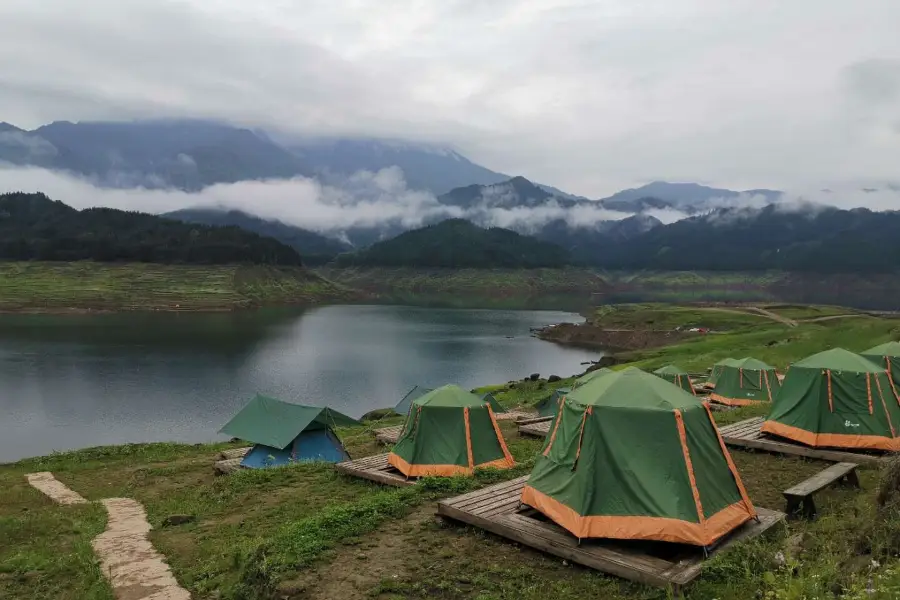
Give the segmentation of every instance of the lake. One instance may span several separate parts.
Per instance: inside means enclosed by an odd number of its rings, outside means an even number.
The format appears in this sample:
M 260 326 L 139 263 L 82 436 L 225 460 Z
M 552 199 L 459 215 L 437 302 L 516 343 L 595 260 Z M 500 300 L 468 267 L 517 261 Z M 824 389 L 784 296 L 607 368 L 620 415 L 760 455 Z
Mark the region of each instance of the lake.
M 532 373 L 567 376 L 583 371 L 582 361 L 598 359 L 599 352 L 562 347 L 530 337 L 530 329 L 555 323 L 584 321 L 578 314 L 561 312 L 416 308 L 396 306 L 332 306 L 306 310 L 268 310 L 213 314 L 139 313 L 86 316 L 0 315 L 0 462 L 90 446 L 153 441 L 205 442 L 224 438 L 216 431 L 257 392 L 297 403 L 327 405 L 356 418 L 375 408 L 393 406 L 413 385 L 436 386 L 453 382 L 468 388 L 524 378 Z

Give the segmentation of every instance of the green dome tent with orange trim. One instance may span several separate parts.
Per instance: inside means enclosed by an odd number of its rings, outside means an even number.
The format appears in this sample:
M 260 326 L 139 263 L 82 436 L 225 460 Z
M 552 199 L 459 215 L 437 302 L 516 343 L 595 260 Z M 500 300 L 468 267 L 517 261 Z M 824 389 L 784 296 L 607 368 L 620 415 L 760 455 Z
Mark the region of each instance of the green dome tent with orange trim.
M 779 381 L 775 368 L 763 362 L 753 358 L 743 358 L 724 363 L 716 380 L 713 392 L 709 395 L 709 399 L 718 403 L 733 406 L 747 406 L 763 402 L 772 402 L 780 387 Z
M 884 364 L 895 386 L 900 386 L 900 342 L 896 341 L 892 341 L 874 347 L 861 353 L 861 355 L 879 364 Z
M 444 385 L 413 400 L 402 431 L 397 442 L 388 457 L 388 462 L 408 477 L 435 476 L 448 476 L 473 473 L 476 467 L 512 468 L 515 464 L 506 446 L 489 401 L 454 385 Z
M 815 447 L 826 447 L 894 451 L 900 451 L 900 401 L 896 394 L 897 390 L 884 367 L 862 356 L 840 348 L 816 354 L 791 365 L 767 419 L 762 426 L 762 431 Z
M 520 499 L 578 537 L 661 541 L 708 546 L 757 515 L 707 406 L 692 395 L 653 375 L 632 367 L 598 378 L 566 396 Z
M 555 416 L 559 405 L 560 399 L 578 387 L 585 384 L 602 375 L 613 372 L 609 369 L 604 367 L 585 373 L 574 381 L 571 387 L 558 388 L 549 395 L 533 406 L 541 417 L 550 417 Z
M 707 381 L 711 384 L 715 385 L 721 373 L 725 366 L 730 365 L 736 362 L 737 360 L 729 357 L 722 360 L 714 364 L 712 368 L 709 376 Z
M 668 365 L 654 371 L 653 374 L 677 386 L 687 392 L 696 395 L 690 376 L 686 371 L 674 365 Z

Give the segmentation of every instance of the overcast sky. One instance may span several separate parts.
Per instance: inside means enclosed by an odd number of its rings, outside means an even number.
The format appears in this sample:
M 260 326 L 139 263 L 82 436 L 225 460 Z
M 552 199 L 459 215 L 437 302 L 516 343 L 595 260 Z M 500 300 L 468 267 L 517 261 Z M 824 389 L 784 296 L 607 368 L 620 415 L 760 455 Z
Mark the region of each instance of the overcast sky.
M 594 198 L 655 179 L 701 182 L 735 188 L 765 187 L 795 189 L 843 181 L 897 181 L 900 141 L 900 0 L 281 0 L 0 0 L 0 119 L 29 129 L 53 120 L 113 119 L 170 116 L 219 118 L 310 133 L 379 135 L 450 143 L 477 163 Z

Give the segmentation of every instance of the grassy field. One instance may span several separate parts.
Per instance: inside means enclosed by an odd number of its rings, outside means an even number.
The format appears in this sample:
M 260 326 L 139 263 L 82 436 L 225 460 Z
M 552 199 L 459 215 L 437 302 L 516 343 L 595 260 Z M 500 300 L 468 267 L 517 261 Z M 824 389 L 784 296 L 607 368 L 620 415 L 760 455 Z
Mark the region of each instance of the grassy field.
M 286 304 L 310 304 L 353 297 L 349 290 L 326 280 L 304 269 L 261 266 L 217 265 L 167 265 L 140 263 L 105 263 L 83 262 L 61 263 L 31 262 L 0 262 L 0 312 L 58 312 L 88 310 L 229 310 L 263 305 Z
M 580 310 L 591 305 L 591 293 L 603 291 L 607 286 L 596 274 L 586 269 L 418 269 L 396 268 L 322 268 L 315 271 L 326 278 L 348 287 L 378 294 L 385 302 L 454 307 L 505 308 L 552 308 Z
M 217 479 L 210 468 L 221 445 L 148 444 L 94 449 L 29 460 L 0 468 L 0 540 L 0 568 L 0 598 L 111 599 L 88 544 L 103 527 L 104 515 L 96 506 L 58 507 L 26 484 L 24 473 L 47 470 L 91 501 L 118 495 L 136 498 L 147 506 L 155 546 L 166 555 L 178 580 L 198 599 L 479 599 L 556 599 L 661 600 L 670 598 L 669 592 L 624 582 L 457 524 L 439 522 L 433 515 L 435 499 L 529 472 L 542 441 L 518 436 L 513 424 L 503 422 L 502 429 L 519 467 L 511 472 L 483 471 L 474 478 L 431 479 L 413 488 L 389 489 L 336 474 L 329 465 L 308 464 L 267 471 L 248 471 Z M 701 579 L 686 592 L 690 600 L 805 599 L 839 597 L 852 600 L 897 598 L 900 591 L 900 500 L 879 511 L 874 501 L 881 473 L 867 468 L 861 474 L 863 493 L 835 487 L 816 495 L 821 515 L 815 522 L 792 521 L 768 535 L 735 548 L 706 564 Z M 858 350 L 900 335 L 900 321 L 866 317 L 787 326 L 765 318 L 733 322 L 734 329 L 684 344 L 630 355 L 633 364 L 648 367 L 675 362 L 692 369 L 705 368 L 720 357 L 752 355 L 780 365 L 835 344 Z M 783 510 L 782 490 L 824 468 L 821 462 L 736 451 L 731 452 L 753 501 L 760 506 Z M 552 384 L 542 381 L 489 386 L 505 406 L 531 405 L 568 380 Z M 371 428 L 401 422 L 397 417 L 339 432 L 352 456 L 361 457 L 382 451 L 373 441 Z M 766 408 L 752 407 L 715 415 L 720 425 L 764 413 Z M 162 520 L 173 514 L 192 514 L 194 522 L 165 528 Z

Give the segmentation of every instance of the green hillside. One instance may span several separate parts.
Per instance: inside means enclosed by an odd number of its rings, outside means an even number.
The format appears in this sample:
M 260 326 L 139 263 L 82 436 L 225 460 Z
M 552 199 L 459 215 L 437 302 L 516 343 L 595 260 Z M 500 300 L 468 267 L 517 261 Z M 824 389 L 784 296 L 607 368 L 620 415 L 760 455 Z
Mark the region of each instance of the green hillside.
M 522 268 L 563 267 L 569 262 L 568 253 L 557 245 L 501 228 L 484 229 L 462 219 L 449 219 L 439 223 L 403 233 L 392 239 L 376 243 L 364 250 L 338 257 L 337 264 L 341 266 L 364 266 L 450 268 Z

